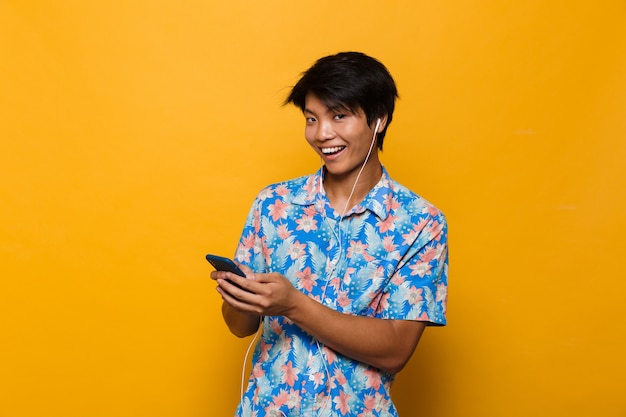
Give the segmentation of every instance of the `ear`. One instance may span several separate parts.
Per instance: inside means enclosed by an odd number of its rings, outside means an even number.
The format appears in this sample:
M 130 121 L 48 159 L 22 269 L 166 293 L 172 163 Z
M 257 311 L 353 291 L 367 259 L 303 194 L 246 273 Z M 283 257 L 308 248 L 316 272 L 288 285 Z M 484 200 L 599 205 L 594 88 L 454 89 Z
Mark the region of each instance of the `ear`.
M 385 114 L 384 116 L 380 117 L 375 120 L 374 121 L 371 127 L 372 130 L 376 128 L 376 124 L 378 123 L 378 120 L 380 120 L 380 125 L 379 123 L 378 129 L 376 133 L 380 133 L 381 132 L 385 129 L 387 122 L 387 115 Z

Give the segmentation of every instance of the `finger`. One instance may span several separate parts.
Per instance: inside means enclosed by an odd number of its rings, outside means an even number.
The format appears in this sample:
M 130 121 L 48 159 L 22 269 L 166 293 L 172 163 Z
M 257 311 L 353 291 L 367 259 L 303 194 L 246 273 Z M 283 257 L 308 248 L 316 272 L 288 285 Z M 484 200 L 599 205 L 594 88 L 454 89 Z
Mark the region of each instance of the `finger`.
M 253 273 L 247 274 L 246 277 L 242 277 L 236 274 L 229 273 L 225 279 L 228 279 L 229 282 L 237 286 L 242 289 L 246 290 L 250 292 L 258 294 L 261 288 L 258 284 L 258 277 L 264 275 L 262 274 L 258 275 Z
M 274 273 L 268 273 L 264 274 L 255 274 L 255 281 L 259 283 L 274 283 L 279 282 L 282 280 L 282 276 L 280 274 Z
M 246 265 L 240 263 L 235 261 L 235 263 L 241 270 L 241 271 L 245 273 L 246 277 L 249 277 L 251 274 L 253 277 L 254 273 L 253 270 Z M 248 279 L 252 279 L 254 278 L 250 278 Z
M 227 271 L 215 270 L 210 273 L 210 277 L 215 280 L 219 280 L 220 279 L 224 280 L 231 279 L 234 277 L 240 277 L 237 275 Z
M 255 292 L 250 287 L 249 281 L 245 278 L 240 277 L 235 274 L 229 274 L 226 279 L 218 279 L 218 285 L 230 294 L 240 299 L 247 294 L 251 294 Z
M 228 291 L 225 287 L 229 285 L 226 282 L 225 286 L 218 286 L 216 289 L 221 296 L 223 301 L 228 304 L 235 309 L 240 311 L 254 313 L 258 313 L 257 308 L 252 304 L 250 304 L 244 300 L 240 299 L 236 294 L 232 294 L 238 291 L 240 292 L 242 297 L 246 297 L 246 291 L 238 290 L 235 286 L 230 286 L 233 288 L 232 293 Z

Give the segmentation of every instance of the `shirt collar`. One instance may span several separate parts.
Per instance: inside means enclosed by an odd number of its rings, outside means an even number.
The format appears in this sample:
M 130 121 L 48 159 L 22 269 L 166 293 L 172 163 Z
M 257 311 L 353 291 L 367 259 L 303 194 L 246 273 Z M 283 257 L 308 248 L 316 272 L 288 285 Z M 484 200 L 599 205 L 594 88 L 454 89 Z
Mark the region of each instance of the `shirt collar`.
M 382 175 L 378 183 L 372 188 L 363 201 L 346 214 L 359 213 L 369 210 L 382 220 L 386 219 L 390 213 L 390 205 L 384 203 L 394 192 L 391 179 L 385 167 L 382 165 Z M 308 177 L 303 187 L 295 193 L 293 200 L 293 204 L 302 205 L 313 205 L 318 201 L 328 202 L 328 198 L 322 186 L 323 176 L 323 167 L 314 174 Z

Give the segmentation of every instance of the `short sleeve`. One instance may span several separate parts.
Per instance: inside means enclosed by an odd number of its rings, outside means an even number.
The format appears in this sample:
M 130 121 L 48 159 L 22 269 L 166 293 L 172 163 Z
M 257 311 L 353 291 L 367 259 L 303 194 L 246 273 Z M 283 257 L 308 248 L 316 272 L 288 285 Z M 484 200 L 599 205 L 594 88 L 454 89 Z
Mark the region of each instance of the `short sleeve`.
M 251 268 L 254 272 L 261 273 L 267 272 L 267 263 L 264 254 L 268 253 L 265 247 L 265 238 L 262 231 L 262 199 L 257 196 L 247 216 L 235 254 L 234 259 L 239 262 Z
M 423 223 L 424 225 L 416 235 L 398 268 L 390 278 L 384 295 L 386 301 L 378 312 L 377 317 L 392 319 L 424 321 L 431 325 L 446 325 L 447 292 L 448 280 L 448 256 L 447 223 L 444 215 L 439 213 Z

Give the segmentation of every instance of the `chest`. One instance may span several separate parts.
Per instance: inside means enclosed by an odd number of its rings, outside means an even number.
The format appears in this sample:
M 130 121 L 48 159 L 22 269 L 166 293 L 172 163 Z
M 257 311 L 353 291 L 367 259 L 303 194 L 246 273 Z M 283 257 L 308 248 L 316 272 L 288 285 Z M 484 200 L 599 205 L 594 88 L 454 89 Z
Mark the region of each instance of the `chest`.
M 343 312 L 355 314 L 365 314 L 385 291 L 385 287 L 390 284 L 408 247 L 403 236 L 409 229 L 396 219 L 390 218 L 396 223 L 390 223 L 388 219 L 383 220 L 369 211 L 354 214 L 341 220 L 337 217 L 309 208 L 295 208 L 287 218 L 278 223 L 268 222 L 263 226 L 273 229 L 265 243 L 266 258 L 269 262 L 269 270 L 280 273 L 289 279 L 296 288 L 330 307 Z

